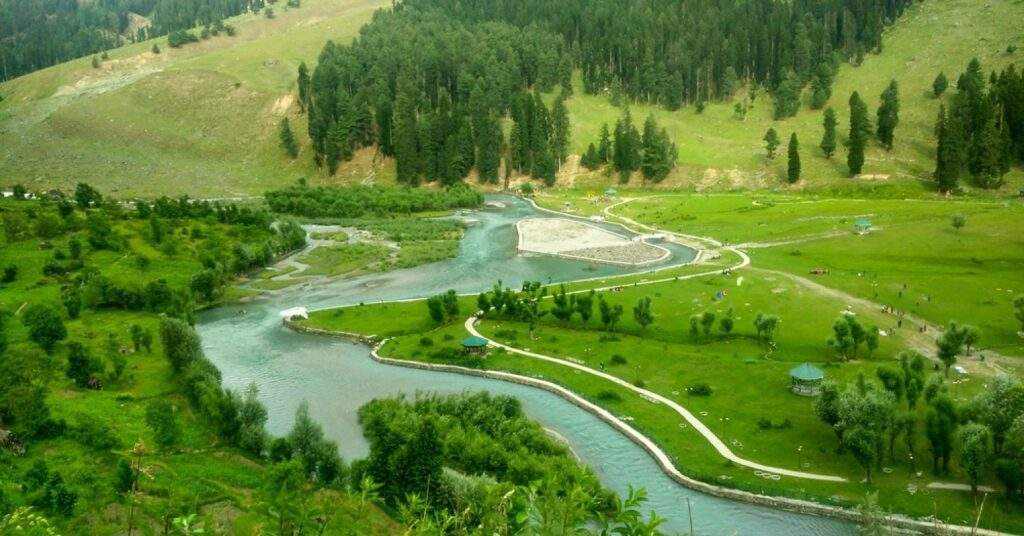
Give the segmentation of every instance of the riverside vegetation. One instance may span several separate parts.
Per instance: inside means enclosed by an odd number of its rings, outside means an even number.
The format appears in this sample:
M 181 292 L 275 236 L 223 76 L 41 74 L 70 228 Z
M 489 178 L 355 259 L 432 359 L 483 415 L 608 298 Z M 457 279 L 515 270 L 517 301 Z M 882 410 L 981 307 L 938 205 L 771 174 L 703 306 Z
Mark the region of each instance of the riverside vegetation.
M 555 527 L 582 527 L 598 519 L 605 527 L 654 534 L 660 518 L 642 513 L 642 490 L 620 499 L 603 489 L 589 470 L 578 465 L 564 448 L 524 415 L 516 400 L 482 394 L 373 401 L 359 413 L 372 447 L 369 457 L 347 465 L 302 404 L 289 434 L 273 438 L 263 429 L 268 416 L 254 383 L 241 394 L 221 387 L 219 371 L 206 359 L 192 326 L 195 309 L 233 298 L 232 280 L 304 245 L 306 233 L 293 221 L 275 218 L 257 206 L 209 203 L 189 199 L 119 202 L 82 183 L 71 196 L 52 191 L 37 201 L 18 196 L 0 202 L 4 241 L 0 261 L 4 267 L 0 298 L 0 361 L 5 379 L 0 390 L 0 526 L 5 532 L 21 525 L 43 533 L 112 534 L 127 532 L 256 534 L 270 532 L 281 534 L 431 534 L 550 531 Z

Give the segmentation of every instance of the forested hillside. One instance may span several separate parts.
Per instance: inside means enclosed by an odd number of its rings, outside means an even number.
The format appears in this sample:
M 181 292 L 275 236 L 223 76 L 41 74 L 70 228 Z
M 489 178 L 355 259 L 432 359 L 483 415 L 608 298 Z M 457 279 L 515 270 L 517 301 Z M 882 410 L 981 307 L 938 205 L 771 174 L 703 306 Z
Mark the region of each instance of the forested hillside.
M 118 47 L 127 42 L 133 42 L 201 25 L 209 25 L 248 10 L 260 10 L 265 0 L 99 0 L 95 2 L 82 2 L 55 0 L 1 0 L 0 5 L 0 81 L 11 79 L 30 72 L 79 57 Z M 135 18 L 148 18 L 148 23 L 139 24 Z
M 673 110 L 688 102 L 699 103 L 731 95 L 742 85 L 760 85 L 775 93 L 777 119 L 797 113 L 801 89 L 810 82 L 818 108 L 829 98 L 834 75 L 841 59 L 860 61 L 864 53 L 880 49 L 882 29 L 901 14 L 908 1 L 846 0 L 830 3 L 637 0 L 633 1 L 507 2 L 498 0 L 475 2 L 408 0 L 378 14 L 351 46 L 325 45 L 311 79 L 305 66 L 299 67 L 299 99 L 310 114 L 309 127 L 316 162 L 331 173 L 358 148 L 376 143 L 381 153 L 396 156 L 398 181 L 415 183 L 422 177 L 450 182 L 464 178 L 474 166 L 484 181 L 496 181 L 502 158 L 510 168 L 553 183 L 556 168 L 568 156 L 569 118 L 562 99 L 572 92 L 573 70 L 581 70 L 586 93 L 611 93 L 612 99 L 661 104 Z M 531 91 L 548 92 L 558 85 L 562 93 L 550 110 Z M 513 122 L 505 156 L 501 122 L 507 115 Z M 641 165 L 625 164 L 625 176 Z M 657 153 L 667 155 L 675 151 L 660 149 Z

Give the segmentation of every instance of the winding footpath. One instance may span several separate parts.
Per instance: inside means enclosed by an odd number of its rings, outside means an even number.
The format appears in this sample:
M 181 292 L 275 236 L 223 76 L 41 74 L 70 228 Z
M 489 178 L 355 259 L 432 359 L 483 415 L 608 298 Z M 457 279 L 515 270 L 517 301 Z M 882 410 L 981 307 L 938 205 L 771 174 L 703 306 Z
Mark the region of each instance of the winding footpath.
M 681 416 L 715 448 L 717 452 L 731 462 L 756 470 L 796 478 L 845 483 L 846 479 L 838 476 L 824 475 L 769 466 L 748 460 L 737 455 L 713 432 L 688 410 L 676 402 L 655 392 L 636 386 L 616 376 L 576 363 L 562 359 L 516 348 L 494 341 L 481 334 L 476 328 L 477 316 L 472 316 L 465 321 L 465 328 L 470 334 L 488 340 L 490 345 L 515 354 L 564 366 L 599 377 L 635 392 L 648 399 L 668 406 Z M 698 277 L 698 273 L 688 277 Z

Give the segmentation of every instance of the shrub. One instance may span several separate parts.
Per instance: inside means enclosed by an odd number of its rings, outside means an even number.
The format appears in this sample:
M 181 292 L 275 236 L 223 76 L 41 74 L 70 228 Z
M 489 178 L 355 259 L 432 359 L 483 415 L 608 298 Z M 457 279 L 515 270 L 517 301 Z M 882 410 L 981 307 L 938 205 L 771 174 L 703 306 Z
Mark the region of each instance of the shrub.
M 603 390 L 596 393 L 596 398 L 601 401 L 610 402 L 621 402 L 622 398 L 619 394 L 613 391 L 607 390 Z
M 624 365 L 628 363 L 625 357 L 619 354 L 614 354 L 609 361 L 613 365 Z
M 432 346 L 434 342 L 431 338 L 425 336 L 421 338 L 420 337 L 419 344 L 420 346 L 427 347 Z
M 111 450 L 121 446 L 121 442 L 111 427 L 102 420 L 90 415 L 82 414 L 77 417 L 77 422 L 71 429 L 69 435 L 81 444 L 96 450 Z
M 637 378 L 639 379 L 634 380 L 633 385 L 639 388 L 643 388 L 645 387 L 645 383 L 643 379 Z
M 16 279 L 18 271 L 18 267 L 13 264 L 9 264 L 4 267 L 3 271 L 2 280 L 3 283 L 8 283 L 12 282 Z
M 712 387 L 706 383 L 703 382 L 694 384 L 687 388 L 689 395 L 696 396 L 710 396 L 713 392 Z

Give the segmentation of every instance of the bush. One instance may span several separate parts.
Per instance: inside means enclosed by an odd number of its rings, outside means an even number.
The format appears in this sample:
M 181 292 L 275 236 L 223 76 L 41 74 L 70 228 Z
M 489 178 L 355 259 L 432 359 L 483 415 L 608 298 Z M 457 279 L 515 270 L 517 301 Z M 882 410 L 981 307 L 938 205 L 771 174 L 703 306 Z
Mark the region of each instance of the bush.
M 639 388 L 645 388 L 645 383 L 643 379 L 637 378 L 639 379 L 634 380 L 633 385 Z
M 77 417 L 77 422 L 71 429 L 69 435 L 81 444 L 96 450 L 111 450 L 121 447 L 121 442 L 111 427 L 102 420 L 90 415 L 82 414 Z
M 601 401 L 608 402 L 621 402 L 622 398 L 619 394 L 613 391 L 607 390 L 603 390 L 596 393 L 596 398 Z
M 687 388 L 688 394 L 694 396 L 710 396 L 713 392 L 712 387 L 706 383 L 701 382 L 694 384 Z
M 619 354 L 614 354 L 609 361 L 613 365 L 624 365 L 628 363 L 625 357 Z
M 434 343 L 432 339 L 428 337 L 424 336 L 424 337 L 420 338 L 419 343 L 420 346 L 427 347 L 432 346 Z
M 11 283 L 16 279 L 18 271 L 18 267 L 13 264 L 9 264 L 3 268 L 2 283 Z

